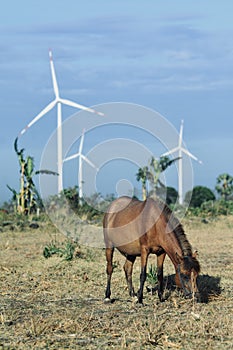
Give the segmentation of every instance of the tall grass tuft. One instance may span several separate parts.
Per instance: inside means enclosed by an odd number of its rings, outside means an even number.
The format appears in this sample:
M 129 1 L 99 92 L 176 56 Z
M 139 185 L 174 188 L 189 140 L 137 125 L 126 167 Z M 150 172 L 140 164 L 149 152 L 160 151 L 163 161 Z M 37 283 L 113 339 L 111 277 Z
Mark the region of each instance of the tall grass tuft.
M 66 241 L 65 243 L 59 246 L 54 242 L 52 242 L 46 246 L 45 247 L 43 251 L 43 255 L 45 258 L 49 258 L 53 256 L 54 255 L 58 255 L 59 257 L 63 257 L 64 260 L 69 261 L 73 259 L 76 254 L 75 253 L 77 250 L 77 245 L 70 241 Z

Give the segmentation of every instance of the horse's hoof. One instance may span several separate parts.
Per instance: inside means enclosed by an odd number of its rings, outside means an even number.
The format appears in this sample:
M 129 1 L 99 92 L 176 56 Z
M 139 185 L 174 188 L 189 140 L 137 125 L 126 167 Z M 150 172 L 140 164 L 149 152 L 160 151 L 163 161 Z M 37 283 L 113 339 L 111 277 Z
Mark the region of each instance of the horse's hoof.
M 165 297 L 164 296 L 160 294 L 159 296 L 159 300 L 160 302 L 164 302 L 165 301 Z
M 146 305 L 142 302 L 144 301 L 137 301 L 137 305 L 136 303 L 137 307 L 141 308 L 145 306 Z
M 140 307 L 144 306 L 143 302 L 141 300 L 140 302 L 137 296 L 133 296 L 135 297 L 132 297 L 132 303 L 133 307 Z
M 111 299 L 109 298 L 105 298 L 104 301 L 105 304 L 111 303 Z

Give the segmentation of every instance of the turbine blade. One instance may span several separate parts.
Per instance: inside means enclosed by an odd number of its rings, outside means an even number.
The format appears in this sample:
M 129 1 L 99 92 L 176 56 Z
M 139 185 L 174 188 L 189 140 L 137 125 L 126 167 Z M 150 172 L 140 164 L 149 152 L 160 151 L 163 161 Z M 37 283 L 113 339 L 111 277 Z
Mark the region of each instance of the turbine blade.
M 76 153 L 76 154 L 70 156 L 64 159 L 63 162 L 65 162 L 76 158 L 80 156 L 80 153 Z
M 56 105 L 57 101 L 55 100 L 53 101 L 42 110 L 31 122 L 19 133 L 18 137 L 22 136 L 27 130 L 29 128 L 41 118 L 47 113 Z
M 86 111 L 97 114 L 97 115 L 104 116 L 104 113 L 100 112 L 97 111 L 93 109 L 82 105 L 72 101 L 65 99 L 59 98 L 59 100 L 60 102 L 72 107 L 80 109 Z
M 50 63 L 52 78 L 53 86 L 55 95 L 58 100 L 59 97 L 59 93 L 57 81 L 55 71 L 52 55 L 52 51 L 50 49 L 49 51 Z
M 182 152 L 183 152 L 191 158 L 200 163 L 201 164 L 203 164 L 201 160 L 200 160 L 195 156 L 192 154 L 186 149 L 182 148 Z
M 86 161 L 89 165 L 98 170 L 98 168 L 85 156 L 81 154 L 81 158 Z
M 182 147 L 183 138 L 183 134 L 184 120 L 181 120 L 180 132 L 179 137 L 179 147 Z
M 84 141 L 84 129 L 81 136 L 81 137 L 79 149 L 79 154 L 82 154 L 83 145 Z
M 173 148 L 173 149 L 162 154 L 162 156 L 167 156 L 178 151 L 179 149 L 179 147 L 177 147 Z

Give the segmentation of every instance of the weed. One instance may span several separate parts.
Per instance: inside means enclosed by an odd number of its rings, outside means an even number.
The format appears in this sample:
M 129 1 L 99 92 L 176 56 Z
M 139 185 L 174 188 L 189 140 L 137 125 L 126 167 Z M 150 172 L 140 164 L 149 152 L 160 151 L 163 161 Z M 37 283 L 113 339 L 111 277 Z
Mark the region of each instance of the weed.
M 43 251 L 43 256 L 46 258 L 48 258 L 54 255 L 57 255 L 64 258 L 64 260 L 68 261 L 72 260 L 75 254 L 74 254 L 76 250 L 77 247 L 76 246 L 73 242 L 69 241 L 67 241 L 59 247 L 57 244 L 58 243 L 52 242 L 46 246 L 45 247 Z
M 153 289 L 155 287 L 158 282 L 157 275 L 157 267 L 154 265 L 150 265 L 149 270 L 147 274 L 147 280 Z

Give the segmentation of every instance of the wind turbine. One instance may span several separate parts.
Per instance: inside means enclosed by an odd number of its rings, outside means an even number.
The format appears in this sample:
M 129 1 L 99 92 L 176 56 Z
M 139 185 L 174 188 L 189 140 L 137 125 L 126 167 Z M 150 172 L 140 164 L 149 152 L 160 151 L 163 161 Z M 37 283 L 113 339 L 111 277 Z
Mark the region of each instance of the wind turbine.
M 163 154 L 163 156 L 167 156 L 176 152 L 178 152 L 178 188 L 179 200 L 179 204 L 182 205 L 183 203 L 183 164 L 182 153 L 184 153 L 188 156 L 201 164 L 202 164 L 202 160 L 201 162 L 197 157 L 192 154 L 186 149 L 183 146 L 183 132 L 184 122 L 185 121 L 181 120 L 181 124 L 180 129 L 178 146 L 167 152 Z
M 63 180 L 62 167 L 63 163 L 62 140 L 62 111 L 61 106 L 62 104 L 66 105 L 96 114 L 101 116 L 105 115 L 103 113 L 95 111 L 95 110 L 77 103 L 60 97 L 59 92 L 55 71 L 52 55 L 52 51 L 49 49 L 50 65 L 52 78 L 53 88 L 55 96 L 55 99 L 46 106 L 27 126 L 19 133 L 18 137 L 21 137 L 27 130 L 29 128 L 34 124 L 57 105 L 57 152 L 58 174 L 59 174 L 58 179 L 58 193 L 62 192 L 63 186 Z
M 79 197 L 81 200 L 83 197 L 83 179 L 82 164 L 83 160 L 87 162 L 89 165 L 98 170 L 98 168 L 85 156 L 82 153 L 84 141 L 84 138 L 85 130 L 83 130 L 80 141 L 79 149 L 78 153 L 75 154 L 68 157 L 64 159 L 64 162 L 74 159 L 79 157 L 79 162 L 78 179 Z

